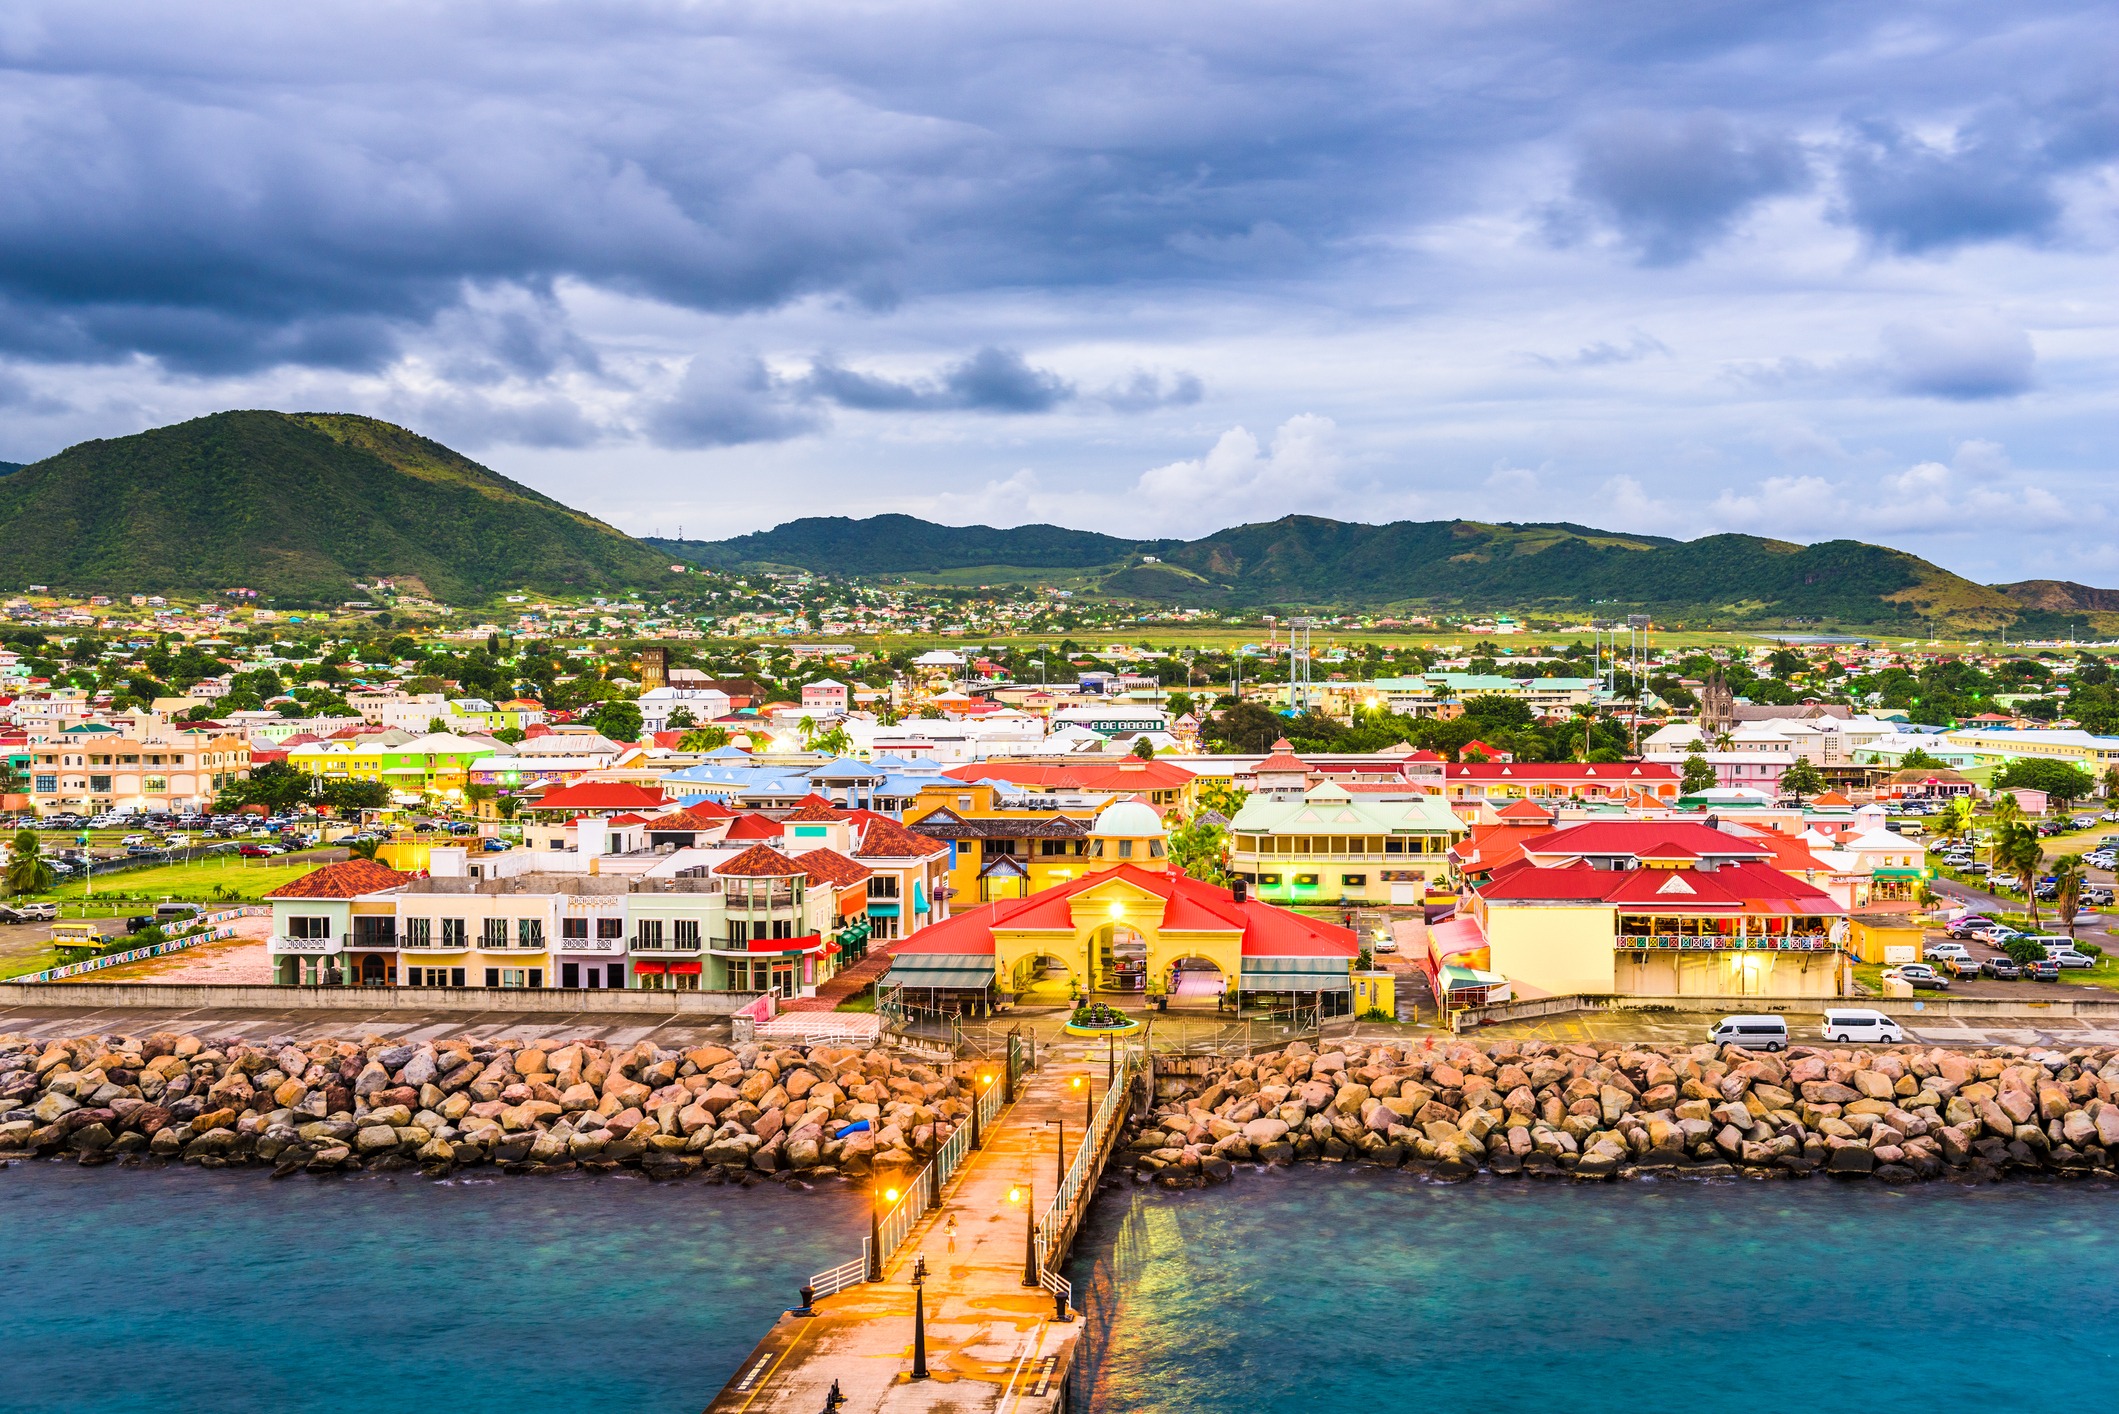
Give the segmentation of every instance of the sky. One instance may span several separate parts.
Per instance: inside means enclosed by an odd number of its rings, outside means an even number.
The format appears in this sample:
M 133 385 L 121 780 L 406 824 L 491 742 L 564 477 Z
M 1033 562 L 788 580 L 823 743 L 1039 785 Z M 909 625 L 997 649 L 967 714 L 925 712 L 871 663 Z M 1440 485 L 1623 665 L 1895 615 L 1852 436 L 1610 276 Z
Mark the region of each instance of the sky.
M 952 523 L 1054 523 L 1121 534 L 1188 536 L 1294 513 L 1361 519 L 1557 520 L 1686 538 L 1721 531 L 1893 544 L 1987 582 L 2039 577 L 2118 585 L 2119 4 L 1677 0 L 1124 3 L 480 3 L 14 0 L 0 10 L 0 459 L 22 460 L 232 407 L 363 412 L 405 424 L 632 533 L 718 538 L 805 516 L 904 512 Z

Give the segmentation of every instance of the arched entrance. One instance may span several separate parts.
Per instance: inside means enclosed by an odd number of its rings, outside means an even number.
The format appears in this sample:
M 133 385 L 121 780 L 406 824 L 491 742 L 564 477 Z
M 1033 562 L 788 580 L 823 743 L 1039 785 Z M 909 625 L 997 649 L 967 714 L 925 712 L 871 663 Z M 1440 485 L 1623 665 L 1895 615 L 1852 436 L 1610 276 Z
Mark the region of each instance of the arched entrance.
M 1011 970 L 1010 984 L 1021 1006 L 1064 1006 L 1070 1003 L 1075 987 L 1075 972 L 1064 959 L 1054 954 L 1040 953 L 1025 957 L 1017 961 Z
M 1194 955 L 1179 958 L 1170 964 L 1163 979 L 1173 1006 L 1192 1005 L 1213 1005 L 1218 1009 L 1228 988 L 1228 980 L 1219 965 L 1209 958 Z
M 385 959 L 379 954 L 366 954 L 360 960 L 360 981 L 362 985 L 383 985 L 385 981 Z
M 1148 946 L 1146 937 L 1138 930 L 1123 922 L 1113 922 L 1100 928 L 1092 935 L 1090 950 L 1097 991 L 1144 992 L 1146 983 Z

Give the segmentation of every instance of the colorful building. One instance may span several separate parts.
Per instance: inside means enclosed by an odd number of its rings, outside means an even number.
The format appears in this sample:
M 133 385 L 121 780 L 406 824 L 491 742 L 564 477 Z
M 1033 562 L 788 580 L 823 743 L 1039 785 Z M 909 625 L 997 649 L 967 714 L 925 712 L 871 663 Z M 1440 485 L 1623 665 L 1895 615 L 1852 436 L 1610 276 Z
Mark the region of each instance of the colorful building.
M 1263 794 L 1247 800 L 1228 826 L 1230 875 L 1244 880 L 1261 900 L 1297 905 L 1423 905 L 1430 890 L 1446 889 L 1450 885 L 1452 844 L 1469 834 L 1469 827 L 1438 797 L 1391 799 L 1351 795 L 1346 788 L 1328 781 L 1293 799 Z

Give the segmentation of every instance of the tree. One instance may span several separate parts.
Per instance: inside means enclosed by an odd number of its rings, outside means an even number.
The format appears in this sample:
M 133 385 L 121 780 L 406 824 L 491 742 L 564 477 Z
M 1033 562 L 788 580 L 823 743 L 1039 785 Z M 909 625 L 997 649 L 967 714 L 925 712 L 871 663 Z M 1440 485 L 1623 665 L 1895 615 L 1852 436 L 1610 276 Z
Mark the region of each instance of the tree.
M 694 726 L 697 719 L 687 706 L 679 705 L 668 715 L 666 729 L 679 731 Z
M 2031 929 L 2035 934 L 2039 927 L 2039 908 L 2035 885 L 2043 866 L 2043 847 L 2034 829 L 2021 821 L 1998 826 L 1993 852 L 1997 865 L 2015 873 L 2022 879 L 2030 913 Z
M 2108 801 L 2119 800 L 2119 764 L 2107 768 L 2103 774 L 2102 781 L 2103 793 Z
M 808 744 L 811 750 L 836 757 L 843 755 L 852 749 L 852 741 L 842 725 L 836 724 L 812 736 Z
M 589 716 L 589 720 L 603 736 L 615 742 L 633 742 L 639 740 L 643 726 L 642 714 L 636 702 L 625 700 L 613 700 L 601 703 Z
M 276 813 L 293 807 L 309 797 L 315 779 L 283 762 L 269 762 L 252 769 L 248 778 L 234 781 L 225 786 L 217 805 L 219 810 L 233 810 L 246 805 L 261 805 Z
M 347 780 L 327 782 L 322 786 L 320 802 L 345 817 L 356 816 L 360 811 L 380 809 L 389 804 L 389 790 L 383 783 L 375 781 Z
M 347 841 L 346 846 L 351 857 L 371 861 L 376 861 L 382 841 L 373 837 Z
M 1164 703 L 1165 710 L 1173 721 L 1179 717 L 1190 714 L 1194 711 L 1195 703 L 1189 692 L 1183 691 L 1173 691 L 1166 696 Z
M 1218 886 L 1225 885 L 1226 833 L 1220 824 L 1196 821 L 1179 827 L 1170 833 L 1168 843 L 1170 857 L 1189 876 Z
M 5 876 L 8 893 L 17 895 L 46 892 L 54 886 L 55 874 L 42 855 L 40 838 L 33 828 L 21 828 L 13 836 Z
M 2096 782 L 2089 773 L 2067 762 L 2052 760 L 2023 758 L 2013 761 L 1994 775 L 1993 784 L 1997 790 L 2033 789 L 2044 792 L 2052 804 L 2063 807 L 2092 795 Z
M 1938 831 L 1947 839 L 1953 842 L 1961 840 L 1970 828 L 1972 816 L 1972 803 L 1968 797 L 1960 796 L 1947 802 L 1937 820 Z
M 1905 754 L 1900 763 L 1901 769 L 1936 769 L 1945 766 L 1942 761 L 1918 746 Z
M 1718 779 L 1714 768 L 1700 751 L 1696 750 L 1686 756 L 1681 775 L 1681 791 L 1689 796 L 1714 787 Z
M 1155 748 L 1149 737 L 1145 733 L 1136 737 L 1130 753 L 1134 757 L 1144 760 L 1153 760 L 1155 753 Z
M 2051 869 L 2056 885 L 2055 908 L 2071 939 L 2075 936 L 2075 918 L 2083 888 L 2087 881 L 2087 872 L 2080 854 L 2068 854 L 2055 859 Z M 2035 900 L 2035 883 L 2032 891 Z
M 716 726 L 692 727 L 683 733 L 678 744 L 680 750 L 688 752 L 709 752 L 726 745 L 731 737 L 726 729 Z
M 1808 758 L 1798 758 L 1781 777 L 1780 784 L 1782 791 L 1800 800 L 1823 793 L 1826 788 L 1826 783 L 1821 773 Z
M 1201 811 L 1219 814 L 1226 819 L 1233 820 L 1251 793 L 1235 787 L 1232 782 L 1210 781 L 1197 790 L 1198 805 Z

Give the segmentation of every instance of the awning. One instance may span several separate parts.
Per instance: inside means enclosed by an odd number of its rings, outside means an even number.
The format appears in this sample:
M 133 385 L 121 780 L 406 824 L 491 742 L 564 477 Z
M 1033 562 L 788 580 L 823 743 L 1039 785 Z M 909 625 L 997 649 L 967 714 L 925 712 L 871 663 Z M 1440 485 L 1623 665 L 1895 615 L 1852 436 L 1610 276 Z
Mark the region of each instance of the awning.
M 1351 980 L 1347 963 L 1331 959 L 1308 959 L 1290 958 L 1267 960 L 1278 965 L 1267 967 L 1245 966 L 1240 976 L 1239 991 L 1291 992 L 1352 991 Z M 1298 965 L 1313 962 L 1327 963 L 1333 970 Z
M 868 914 L 872 917 L 899 917 L 902 906 L 896 902 L 880 902 L 870 901 L 867 907 Z
M 1507 979 L 1500 974 L 1457 966 L 1445 966 L 1440 974 L 1445 992 L 1471 989 L 1507 986 Z
M 979 955 L 919 954 L 898 956 L 884 978 L 884 985 L 924 988 L 983 990 L 995 983 L 995 965 L 991 957 Z
M 913 892 L 913 909 L 916 914 L 924 914 L 930 911 L 922 882 L 915 881 Z M 954 855 L 954 846 L 952 845 L 951 863 L 953 868 L 955 862 Z
M 672 975 L 699 975 L 702 971 L 702 964 L 698 961 L 674 961 L 667 964 L 667 972 Z
M 843 917 L 849 917 L 867 912 L 865 895 L 849 894 L 839 899 L 838 912 Z
M 635 975 L 663 975 L 670 965 L 663 962 L 637 961 L 633 963 L 632 969 Z
M 1872 870 L 1872 878 L 1889 879 L 1920 879 L 1928 877 L 1928 871 L 1918 867 L 1880 867 Z

